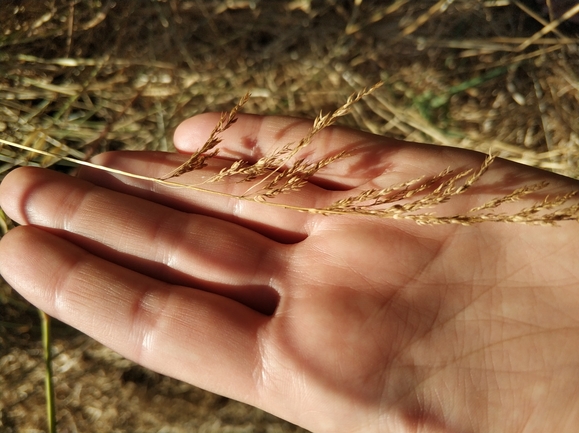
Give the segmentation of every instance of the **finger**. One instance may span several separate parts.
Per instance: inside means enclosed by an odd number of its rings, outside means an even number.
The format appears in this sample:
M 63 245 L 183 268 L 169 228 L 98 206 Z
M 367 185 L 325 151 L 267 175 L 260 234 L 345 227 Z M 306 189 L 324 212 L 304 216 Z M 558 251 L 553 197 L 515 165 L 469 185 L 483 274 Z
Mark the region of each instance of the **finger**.
M 210 216 L 241 225 L 283 243 L 293 243 L 304 239 L 311 230 L 314 222 L 310 214 L 291 212 L 252 201 L 239 199 L 234 197 L 245 194 L 251 184 L 234 181 L 208 184 L 202 184 L 209 177 L 230 164 L 223 160 L 213 158 L 207 167 L 181 176 L 176 181 L 185 185 L 199 185 L 207 191 L 195 191 L 190 189 L 170 186 L 152 181 L 111 174 L 98 169 L 82 169 L 79 174 L 81 178 L 103 187 L 146 199 L 186 212 Z M 153 178 L 161 177 L 175 168 L 186 160 L 187 156 L 157 152 L 109 152 L 93 158 L 94 163 L 108 167 Z M 299 193 L 292 196 L 291 201 L 293 205 L 304 207 L 316 207 L 323 199 L 324 191 L 314 186 L 309 186 Z M 222 192 L 229 195 L 214 194 L 210 191 Z
M 344 149 L 350 155 L 323 168 L 312 180 L 325 188 L 336 190 L 382 188 L 421 177 L 434 177 L 449 167 L 456 172 L 479 168 L 486 155 L 469 150 L 402 141 L 336 126 L 332 126 L 318 132 L 304 154 L 312 160 L 328 157 Z M 239 158 L 254 161 L 288 143 L 297 142 L 307 134 L 312 125 L 311 120 L 277 116 L 263 116 L 240 114 L 236 123 L 222 134 L 222 154 L 232 158 Z M 574 185 L 570 180 L 544 171 L 497 159 L 485 177 L 473 191 L 486 194 L 508 193 L 524 184 L 546 180 L 551 183 L 550 194 L 555 194 Z M 219 118 L 219 113 L 206 113 L 186 120 L 175 130 L 174 145 L 181 151 L 187 153 L 196 150 L 204 143 Z M 338 193 L 325 197 L 325 201 L 339 198 Z
M 50 315 L 84 332 L 128 358 L 149 368 L 224 395 L 251 402 L 254 398 L 255 386 L 252 374 L 260 367 L 256 335 L 267 322 L 267 318 L 235 302 L 217 295 L 186 287 L 170 285 L 118 266 L 95 256 L 64 240 L 40 229 L 28 226 L 13 229 L 0 241 L 0 272 L 7 282 L 32 303 Z
M 320 170 L 312 179 L 314 183 L 331 190 L 345 190 L 365 186 L 385 187 L 391 184 L 425 175 L 439 173 L 451 164 L 480 163 L 484 156 L 455 149 L 449 151 L 445 148 L 397 140 L 338 126 L 332 126 L 324 129 L 314 136 L 312 143 L 293 159 L 306 157 L 310 161 L 314 161 L 335 155 L 341 151 L 349 152 L 347 157 L 336 161 Z M 313 124 L 311 120 L 277 116 L 263 116 L 240 114 L 236 123 L 221 135 L 223 142 L 219 145 L 223 155 L 233 159 L 243 159 L 252 162 L 279 149 L 284 145 L 290 143 L 298 143 L 309 131 Z M 174 136 L 175 147 L 182 152 L 190 153 L 198 149 L 206 140 L 219 119 L 219 113 L 207 113 L 190 118 L 179 125 Z
M 20 224 L 31 224 L 57 230 L 60 235 L 111 261 L 171 283 L 195 286 L 236 299 L 268 314 L 272 313 L 279 295 L 270 286 L 272 275 L 281 274 L 283 252 L 279 244 L 248 229 L 210 217 L 188 214 L 145 200 L 95 186 L 87 182 L 52 171 L 32 168 L 24 168 L 15 171 L 6 177 L 0 188 L 1 204 L 7 214 Z M 5 198 L 3 191 L 10 191 L 10 198 Z

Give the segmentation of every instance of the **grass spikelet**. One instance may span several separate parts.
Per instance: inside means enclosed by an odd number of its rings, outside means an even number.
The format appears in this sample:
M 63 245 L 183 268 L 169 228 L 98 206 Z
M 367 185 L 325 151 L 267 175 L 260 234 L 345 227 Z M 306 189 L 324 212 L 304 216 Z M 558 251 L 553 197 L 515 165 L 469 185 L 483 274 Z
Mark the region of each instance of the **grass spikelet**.
M 424 176 L 381 189 L 373 189 L 365 190 L 356 195 L 338 200 L 331 205 L 325 210 L 344 211 L 350 211 L 354 212 L 371 208 L 409 198 L 431 187 L 442 178 L 446 177 L 452 170 L 446 169 L 438 175 L 433 177 L 426 181 L 422 182 Z
M 280 194 L 299 190 L 306 184 L 308 179 L 324 167 L 339 159 L 341 159 L 347 156 L 347 152 L 344 151 L 332 156 L 325 158 L 313 163 L 309 163 L 302 159 L 298 160 L 289 168 L 278 172 L 261 190 L 253 192 L 254 196 L 259 199 L 272 198 Z
M 193 153 L 187 161 L 172 171 L 161 177 L 160 179 L 165 180 L 177 177 L 189 172 L 203 168 L 207 165 L 206 161 L 218 154 L 219 150 L 214 148 L 222 141 L 218 136 L 232 126 L 237 121 L 236 116 L 240 108 L 249 100 L 250 94 L 246 93 L 230 111 L 222 114 L 219 121 L 202 147 Z
M 532 193 L 543 189 L 548 186 L 548 182 L 541 182 L 531 185 L 526 185 L 522 187 L 515 190 L 511 193 L 499 198 L 496 198 L 487 202 L 482 205 L 476 207 L 469 210 L 470 213 L 474 213 L 483 210 L 496 208 L 504 203 L 513 202 L 517 201 Z

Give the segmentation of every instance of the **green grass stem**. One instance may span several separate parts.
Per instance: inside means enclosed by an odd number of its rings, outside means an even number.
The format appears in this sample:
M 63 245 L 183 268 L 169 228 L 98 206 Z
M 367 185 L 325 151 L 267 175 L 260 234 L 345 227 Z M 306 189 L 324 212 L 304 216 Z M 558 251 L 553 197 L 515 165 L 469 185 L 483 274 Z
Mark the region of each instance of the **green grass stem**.
M 48 433 L 56 433 L 56 419 L 55 396 L 53 382 L 52 359 L 52 345 L 50 321 L 50 317 L 43 311 L 39 310 L 41 320 L 42 338 L 44 358 L 45 368 L 45 391 L 46 401 L 47 417 Z

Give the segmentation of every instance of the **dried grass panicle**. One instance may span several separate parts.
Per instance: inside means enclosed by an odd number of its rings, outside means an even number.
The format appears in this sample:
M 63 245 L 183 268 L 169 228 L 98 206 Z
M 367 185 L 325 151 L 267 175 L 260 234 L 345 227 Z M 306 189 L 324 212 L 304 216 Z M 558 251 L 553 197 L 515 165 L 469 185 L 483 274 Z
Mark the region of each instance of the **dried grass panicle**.
M 191 155 L 187 161 L 168 174 L 160 178 L 150 178 L 114 170 L 118 173 L 146 179 L 175 187 L 189 188 L 201 192 L 225 195 L 241 200 L 250 200 L 283 208 L 328 215 L 352 215 L 411 220 L 419 224 L 461 224 L 466 225 L 484 222 L 498 222 L 550 224 L 566 220 L 579 220 L 579 204 L 565 206 L 578 192 L 572 191 L 553 198 L 545 196 L 543 200 L 535 204 L 510 213 L 493 212 L 502 205 L 518 201 L 531 194 L 546 188 L 549 184 L 545 182 L 522 186 L 509 193 L 492 199 L 461 214 L 451 215 L 439 215 L 430 210 L 465 193 L 484 176 L 496 158 L 489 154 L 478 169 L 467 169 L 457 172 L 449 168 L 429 178 L 420 177 L 379 189 L 372 188 L 359 192 L 355 195 L 339 199 L 324 208 L 306 208 L 283 203 L 274 199 L 283 194 L 296 193 L 307 184 L 308 180 L 322 169 L 338 160 L 350 156 L 346 150 L 315 161 L 310 161 L 306 158 L 295 158 L 301 150 L 311 144 L 315 135 L 334 123 L 336 119 L 349 113 L 356 103 L 379 87 L 380 83 L 371 88 L 353 94 L 347 99 L 346 103 L 331 113 L 318 115 L 308 133 L 298 143 L 289 143 L 261 158 L 254 165 L 242 160 L 234 161 L 230 166 L 202 183 L 206 186 L 229 178 L 233 181 L 251 183 L 244 194 L 234 195 L 194 185 L 179 183 L 170 180 L 191 171 L 201 169 L 207 165 L 207 160 L 218 154 L 217 146 L 221 141 L 220 135 L 235 123 L 238 110 L 249 101 L 249 93 L 242 97 L 232 110 L 223 114 L 203 146 Z M 30 151 L 51 156 L 48 152 L 21 145 L 4 142 Z M 68 157 L 60 157 L 65 160 L 93 166 L 89 163 Z M 113 169 L 95 166 L 109 171 Z
M 468 169 L 456 172 L 449 167 L 438 174 L 425 179 L 424 176 L 379 189 L 371 188 L 348 197 L 342 198 L 323 208 L 302 208 L 272 200 L 280 195 L 297 192 L 320 170 L 338 160 L 350 156 L 345 150 L 313 162 L 303 158 L 294 159 L 299 152 L 311 143 L 315 135 L 334 123 L 336 119 L 350 112 L 354 104 L 373 92 L 381 83 L 351 95 L 343 106 L 328 114 L 319 114 L 307 134 L 298 143 L 289 143 L 261 158 L 253 164 L 240 160 L 233 162 L 229 168 L 224 169 L 204 183 L 214 183 L 229 178 L 239 182 L 253 182 L 245 193 L 234 197 L 241 200 L 251 200 L 270 205 L 314 213 L 348 215 L 362 215 L 375 217 L 412 220 L 419 224 L 461 224 L 466 225 L 484 222 L 500 222 L 550 224 L 565 220 L 579 220 L 578 205 L 563 207 L 577 192 L 570 192 L 554 198 L 546 197 L 540 202 L 509 214 L 490 212 L 504 204 L 519 201 L 530 194 L 546 188 L 549 184 L 545 182 L 522 186 L 507 194 L 490 200 L 461 214 L 451 215 L 439 215 L 426 209 L 432 209 L 465 193 L 483 177 L 495 160 L 495 155 L 488 155 L 478 169 Z M 206 160 L 217 153 L 215 146 L 221 141 L 218 135 L 235 122 L 235 115 L 247 99 L 247 94 L 229 113 L 223 114 L 204 146 L 185 163 L 172 173 L 176 176 L 204 166 Z M 170 176 L 156 180 L 163 182 Z M 176 184 L 183 187 L 190 186 Z

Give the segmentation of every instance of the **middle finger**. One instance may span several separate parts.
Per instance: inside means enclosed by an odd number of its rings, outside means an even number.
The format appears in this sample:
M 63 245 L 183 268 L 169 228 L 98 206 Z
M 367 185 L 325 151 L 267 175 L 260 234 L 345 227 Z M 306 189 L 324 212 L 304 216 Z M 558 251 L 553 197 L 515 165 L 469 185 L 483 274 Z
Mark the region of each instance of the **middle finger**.
M 2 207 L 16 222 L 45 227 L 97 255 L 147 275 L 175 284 L 193 286 L 228 296 L 246 298 L 237 300 L 247 303 L 259 292 L 267 298 L 276 297 L 271 287 L 275 282 L 273 277 L 281 274 L 285 246 L 244 227 L 211 217 L 186 213 L 163 205 L 96 186 L 88 182 L 48 170 L 29 168 L 14 170 L 3 182 L 1 187 Z

